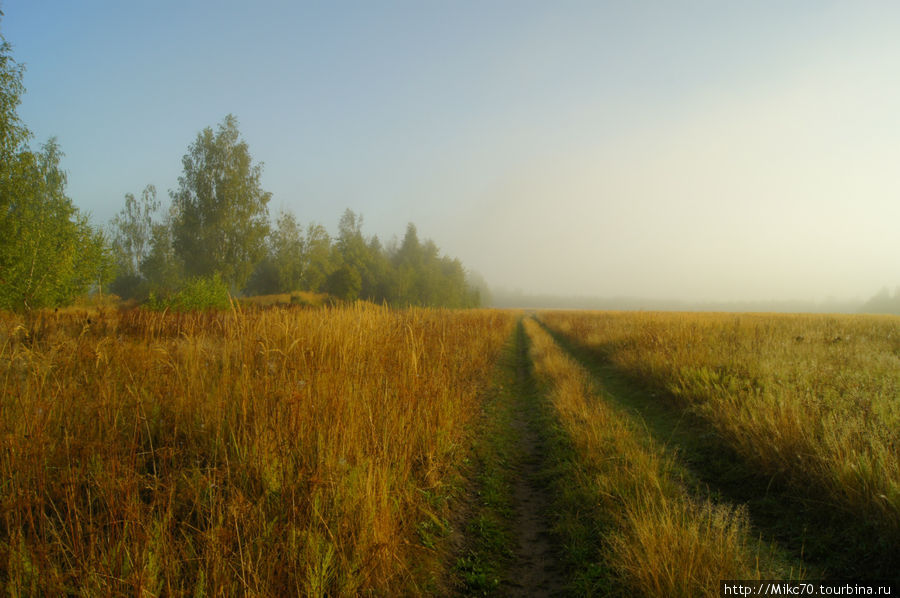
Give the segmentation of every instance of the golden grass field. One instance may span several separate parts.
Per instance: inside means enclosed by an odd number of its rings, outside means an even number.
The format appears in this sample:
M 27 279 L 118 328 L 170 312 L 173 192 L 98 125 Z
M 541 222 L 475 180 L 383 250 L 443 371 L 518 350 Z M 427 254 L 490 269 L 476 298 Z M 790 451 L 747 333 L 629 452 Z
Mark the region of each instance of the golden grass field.
M 298 309 L 287 295 L 247 302 L 227 311 L 176 313 L 100 308 L 19 315 L 0 313 L 0 586 L 6 595 L 261 596 L 443 595 L 468 591 L 453 579 L 460 534 L 465 536 L 474 475 L 469 458 L 485 413 L 486 397 L 515 392 L 536 396 L 536 403 L 509 403 L 546 414 L 540 436 L 565 438 L 567 466 L 555 462 L 565 451 L 547 450 L 541 465 L 553 519 L 560 551 L 575 550 L 565 537 L 566 515 L 587 520 L 599 550 L 568 561 L 593 573 L 559 569 L 567 579 L 587 579 L 573 595 L 716 596 L 720 578 L 797 578 L 822 572 L 822 562 L 808 569 L 800 551 L 783 551 L 755 525 L 752 507 L 723 499 L 692 477 L 676 449 L 606 395 L 595 374 L 573 356 L 575 346 L 619 371 L 639 393 L 694 415 L 736 453 L 740 468 L 782 481 L 802 496 L 815 496 L 832 511 L 872 526 L 888 545 L 900 538 L 900 317 L 542 311 L 534 318 L 499 310 L 392 309 L 365 304 Z M 503 582 L 485 578 L 477 593 L 504 592 Z M 485 570 L 469 553 L 466 574 Z M 514 547 L 498 545 L 492 554 L 514 555 Z M 528 334 L 513 334 L 518 318 Z
M 600 557 L 623 590 L 620 595 L 684 597 L 719 596 L 719 579 L 797 579 L 803 572 L 756 540 L 748 525 L 747 514 L 740 505 L 714 504 L 704 497 L 691 496 L 676 463 L 647 432 L 611 406 L 594 386 L 588 373 L 560 347 L 535 320 L 525 320 L 536 379 L 543 386 L 555 417 L 570 440 L 575 454 L 574 480 L 569 481 L 587 488 L 589 506 L 607 536 Z
M 392 310 L 360 305 L 341 309 L 165 314 L 137 310 L 121 313 L 43 315 L 35 322 L 4 314 L 0 330 L 0 583 L 10 596 L 65 595 L 351 595 L 362 592 L 415 594 L 424 589 L 415 584 L 438 583 L 427 569 L 428 552 L 416 539 L 416 525 L 440 515 L 443 486 L 465 454 L 467 426 L 476 415 L 479 394 L 489 382 L 495 359 L 511 332 L 512 315 L 495 311 Z
M 797 487 L 812 488 L 837 507 L 879 524 L 883 533 L 900 540 L 900 317 L 853 316 L 721 314 L 546 312 L 541 319 L 551 327 L 614 363 L 619 370 L 701 415 L 754 469 L 786 478 Z

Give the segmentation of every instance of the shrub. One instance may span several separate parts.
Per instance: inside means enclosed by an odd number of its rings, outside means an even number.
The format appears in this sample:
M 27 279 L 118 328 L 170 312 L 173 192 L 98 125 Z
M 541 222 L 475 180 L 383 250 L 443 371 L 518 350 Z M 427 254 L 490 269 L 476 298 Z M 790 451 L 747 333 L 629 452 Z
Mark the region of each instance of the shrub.
M 160 311 L 167 309 L 175 311 L 188 311 L 212 309 L 229 309 L 231 302 L 228 287 L 219 274 L 195 278 L 186 283 L 179 291 L 167 297 L 161 297 L 151 290 L 147 303 L 148 308 Z

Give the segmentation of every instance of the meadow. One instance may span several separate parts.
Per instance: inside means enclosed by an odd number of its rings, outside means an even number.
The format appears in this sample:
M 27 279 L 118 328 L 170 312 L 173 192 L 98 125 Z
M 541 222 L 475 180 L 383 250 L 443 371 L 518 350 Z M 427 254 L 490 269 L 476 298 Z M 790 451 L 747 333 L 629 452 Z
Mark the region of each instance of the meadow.
M 600 569 L 595 575 L 598 593 L 620 596 L 719 597 L 719 579 L 798 579 L 803 574 L 802 567 L 756 539 L 743 506 L 714 500 L 690 489 L 689 472 L 683 471 L 674 455 L 628 415 L 617 410 L 593 381 L 590 373 L 569 356 L 535 320 L 525 320 L 535 377 L 548 399 L 549 419 L 559 427 L 570 452 L 561 452 L 568 473 L 559 482 L 558 495 L 578 497 L 561 506 L 560 526 L 564 531 L 573 527 L 571 519 L 585 509 L 595 534 L 604 538 L 591 558 Z
M 362 302 L 333 306 L 317 297 L 283 295 L 236 303 L 231 309 L 175 313 L 108 307 L 0 315 L 0 585 L 8 596 L 65 595 L 202 596 L 529 595 L 522 572 L 566 595 L 715 596 L 720 578 L 790 579 L 893 575 L 900 534 L 900 320 L 890 317 L 620 312 L 541 312 L 532 316 L 501 310 L 391 309 Z M 522 502 L 542 504 L 552 547 L 535 551 L 526 546 L 535 525 L 519 523 Z M 832 544 L 812 545 L 824 534 L 835 537 Z
M 716 445 L 734 454 L 734 467 L 748 485 L 753 478 L 769 481 L 758 491 L 761 496 L 776 486 L 819 517 L 815 524 L 834 527 L 835 543 L 847 546 L 846 572 L 861 575 L 871 566 L 882 574 L 895 575 L 900 532 L 900 321 L 897 317 L 765 314 L 685 313 L 543 312 L 539 318 L 553 332 L 596 364 L 607 364 L 654 401 L 672 406 L 671 417 L 683 412 L 699 419 Z
M 360 304 L 345 308 L 242 310 L 172 314 L 141 310 L 59 314 L 48 312 L 29 319 L 3 313 L 0 330 L 0 584 L 10 596 L 63 595 L 324 595 L 440 593 L 441 572 L 428 566 L 436 557 L 419 541 L 418 528 L 444 516 L 452 479 L 468 444 L 467 430 L 514 318 L 498 311 L 394 310 Z

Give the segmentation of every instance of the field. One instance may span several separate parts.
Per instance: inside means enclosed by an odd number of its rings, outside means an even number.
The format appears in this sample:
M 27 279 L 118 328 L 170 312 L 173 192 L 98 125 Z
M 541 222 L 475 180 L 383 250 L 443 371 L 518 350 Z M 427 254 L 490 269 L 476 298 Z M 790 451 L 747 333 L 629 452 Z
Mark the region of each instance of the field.
M 834 507 L 871 523 L 895 544 L 900 543 L 900 356 L 900 326 L 896 317 L 855 317 L 649 314 L 636 317 L 623 314 L 544 314 L 547 325 L 616 368 L 662 398 L 697 415 L 756 472 L 779 478 L 797 488 L 805 488 Z
M 94 595 L 512 595 L 717 596 L 721 579 L 897 579 L 900 522 L 900 319 L 887 317 L 613 312 L 544 312 L 530 315 L 498 310 L 389 309 L 365 304 L 310 309 L 288 306 L 237 305 L 231 310 L 179 314 L 107 309 L 0 316 L 0 585 L 8 596 Z
M 0 584 L 12 595 L 345 595 L 366 591 L 416 593 L 415 583 L 428 582 L 427 551 L 417 540 L 417 526 L 441 518 L 448 477 L 464 456 L 467 428 L 513 320 L 509 314 L 488 311 L 392 310 L 362 306 L 344 309 L 168 314 L 140 311 L 46 318 L 30 323 L 6 316 L 0 336 L 0 484 Z
M 900 510 L 900 320 L 890 317 L 723 314 L 547 312 L 538 315 L 542 327 L 529 322 L 535 349 L 550 344 L 557 353 L 567 352 L 569 376 L 580 376 L 579 382 L 560 382 L 561 374 L 545 375 L 547 357 L 536 359 L 538 374 L 556 381 L 556 403 L 564 423 L 576 430 L 568 435 L 580 444 L 578 463 L 590 473 L 598 504 L 605 504 L 615 539 L 599 549 L 602 561 L 630 587 L 648 595 L 713 595 L 707 583 L 690 589 L 689 578 L 666 577 L 666 571 L 690 572 L 697 554 L 732 555 L 715 570 L 703 571 L 717 560 L 703 556 L 700 573 L 709 579 L 827 577 L 892 579 L 897 576 Z M 623 462 L 613 467 L 603 460 L 604 451 L 619 455 Z M 628 435 L 643 440 L 642 447 L 616 438 Z M 601 440 L 579 439 L 579 435 L 599 435 Z M 674 479 L 676 488 L 666 490 L 666 480 Z M 670 463 L 644 463 L 651 457 Z M 566 412 L 591 409 L 576 416 Z M 662 481 L 650 472 L 663 471 Z

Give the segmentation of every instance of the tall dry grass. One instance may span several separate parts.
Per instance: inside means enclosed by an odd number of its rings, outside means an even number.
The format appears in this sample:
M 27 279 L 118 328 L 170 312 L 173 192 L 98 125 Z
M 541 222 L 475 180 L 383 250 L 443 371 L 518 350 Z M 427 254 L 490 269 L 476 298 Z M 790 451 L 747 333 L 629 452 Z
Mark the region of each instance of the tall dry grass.
M 756 470 L 771 475 L 779 475 L 858 518 L 874 522 L 885 536 L 900 540 L 900 318 L 889 316 L 851 316 L 734 314 L 546 312 L 540 316 L 547 325 L 593 351 L 645 385 L 702 415 Z
M 46 315 L 28 322 L 4 313 L 0 324 L 0 583 L 11 596 L 54 595 L 332 595 L 417 593 L 429 579 L 426 549 L 416 542 L 415 526 L 441 506 L 436 502 L 465 449 L 467 425 L 477 412 L 478 397 L 511 330 L 511 316 L 497 311 L 390 310 L 367 305 L 340 309 L 168 314 L 146 312 Z
M 596 503 L 582 507 L 595 510 L 595 519 L 605 523 L 602 560 L 624 588 L 622 595 L 669 597 L 718 596 L 720 579 L 785 578 L 799 573 L 778 562 L 776 555 L 753 540 L 744 510 L 727 504 L 714 504 L 704 498 L 691 496 L 677 472 L 677 465 L 646 433 L 609 405 L 593 386 L 589 374 L 564 352 L 536 322 L 527 319 L 524 326 L 531 341 L 530 352 L 537 380 L 547 392 L 560 425 L 571 442 L 575 454 L 577 475 L 565 483 L 582 484 Z

